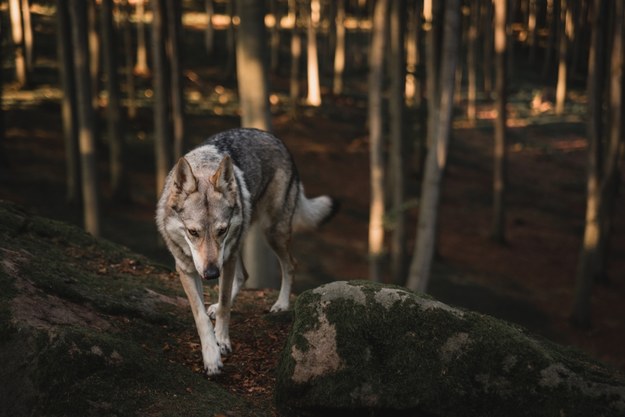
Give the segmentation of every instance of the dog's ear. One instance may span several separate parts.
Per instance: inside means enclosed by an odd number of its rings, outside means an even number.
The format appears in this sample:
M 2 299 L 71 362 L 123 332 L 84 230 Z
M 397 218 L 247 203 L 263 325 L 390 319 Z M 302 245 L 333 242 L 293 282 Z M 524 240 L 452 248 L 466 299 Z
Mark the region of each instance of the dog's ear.
M 179 209 L 178 204 L 182 195 L 189 195 L 197 190 L 197 180 L 193 173 L 190 165 L 184 157 L 181 157 L 178 161 L 173 169 L 173 188 L 170 194 L 169 201 L 169 206 L 175 210 Z
M 210 181 L 216 190 L 224 194 L 227 194 L 235 189 L 236 185 L 236 180 L 234 174 L 234 167 L 231 159 L 229 155 L 225 155 L 220 163 L 218 168 L 215 173 L 211 176 Z

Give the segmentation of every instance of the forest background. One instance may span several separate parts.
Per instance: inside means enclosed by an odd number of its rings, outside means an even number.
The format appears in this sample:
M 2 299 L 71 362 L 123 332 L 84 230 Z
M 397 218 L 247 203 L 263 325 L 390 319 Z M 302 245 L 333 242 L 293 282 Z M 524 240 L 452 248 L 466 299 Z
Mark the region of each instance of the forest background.
M 623 217 L 623 66 L 624 14 L 622 2 L 549 0 L 438 1 L 426 0 L 256 1 L 92 0 L 10 0 L 2 2 L 2 119 L 0 146 L 0 198 L 21 203 L 43 214 L 83 225 L 90 233 L 122 243 L 165 264 L 172 261 L 158 240 L 153 220 L 154 205 L 167 171 L 180 155 L 215 132 L 242 125 L 274 131 L 291 149 L 309 194 L 331 193 L 342 201 L 342 211 L 323 231 L 297 238 L 293 250 L 300 261 L 298 291 L 336 279 L 372 279 L 430 292 L 442 300 L 515 321 L 564 343 L 574 344 L 621 368 L 625 367 L 625 228 Z M 278 279 L 263 249 L 253 248 L 250 270 L 257 271 L 255 286 L 271 286 Z

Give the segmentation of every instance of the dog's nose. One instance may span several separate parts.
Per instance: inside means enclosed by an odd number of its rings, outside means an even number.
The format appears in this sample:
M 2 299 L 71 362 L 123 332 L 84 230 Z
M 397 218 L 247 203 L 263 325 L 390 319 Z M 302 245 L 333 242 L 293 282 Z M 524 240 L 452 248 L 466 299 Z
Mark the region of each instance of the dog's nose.
M 205 270 L 203 274 L 203 278 L 206 279 L 214 279 L 219 278 L 220 274 L 220 271 L 218 267 L 214 265 L 210 265 Z

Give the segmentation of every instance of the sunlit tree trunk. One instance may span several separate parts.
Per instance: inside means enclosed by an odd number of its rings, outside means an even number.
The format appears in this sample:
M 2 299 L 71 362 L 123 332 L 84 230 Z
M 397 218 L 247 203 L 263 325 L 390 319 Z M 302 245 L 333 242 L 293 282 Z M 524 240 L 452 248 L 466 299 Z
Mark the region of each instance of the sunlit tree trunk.
M 446 3 L 440 74 L 439 80 L 440 86 L 440 99 L 437 114 L 437 127 L 433 130 L 435 134 L 428 151 L 421 191 L 416 241 L 408 278 L 406 286 L 411 289 L 425 292 L 429 284 L 436 240 L 436 235 L 442 179 L 446 163 L 453 111 L 454 83 L 455 73 L 459 52 L 460 12 L 460 0 L 448 0 Z
M 25 86 L 28 81 L 28 75 L 24 47 L 24 39 L 22 15 L 20 1 L 18 0 L 9 0 L 9 9 L 11 20 L 11 30 L 15 59 L 16 79 L 20 87 Z
M 505 233 L 506 213 L 505 200 L 507 185 L 506 126 L 506 105 L 507 97 L 506 93 L 507 63 L 506 55 L 508 37 L 506 33 L 507 11 L 507 0 L 495 0 L 494 4 L 495 8 L 495 69 L 496 73 L 495 88 L 496 97 L 495 102 L 495 108 L 497 113 L 495 121 L 494 154 L 493 187 L 493 220 L 491 233 L 494 240 L 500 243 L 505 243 Z
M 102 36 L 102 46 L 104 65 L 104 69 L 106 76 L 106 89 L 108 93 L 107 116 L 108 138 L 110 161 L 110 171 L 112 195 L 115 200 L 122 201 L 129 199 L 128 181 L 125 157 L 125 133 L 122 125 L 121 110 L 121 100 L 119 87 L 118 62 L 116 49 L 117 45 L 115 30 L 113 22 L 113 0 L 102 0 L 101 20 Z
M 152 0 L 152 16 L 151 46 L 153 61 L 153 76 L 154 136 L 156 175 L 156 195 L 160 195 L 167 175 L 172 163 L 171 137 L 171 125 L 169 116 L 169 70 L 164 47 L 166 40 L 166 24 L 164 20 L 165 0 Z
M 92 85 L 91 89 L 92 93 L 92 98 L 94 110 L 97 111 L 99 106 L 98 99 L 98 95 L 100 88 L 100 80 L 99 76 L 100 64 L 100 39 L 98 31 L 98 12 L 96 9 L 96 0 L 85 0 L 87 7 L 87 25 L 88 35 L 89 65 L 91 81 Z M 93 114 L 97 117 L 97 113 Z M 97 136 L 97 132 L 93 133 Z
M 587 132 L 588 138 L 587 181 L 586 185 L 587 189 L 586 210 L 584 234 L 577 269 L 574 302 L 571 320 L 578 326 L 589 327 L 591 319 L 591 302 L 592 286 L 596 271 L 596 262 L 598 254 L 599 236 L 601 227 L 600 220 L 600 170 L 602 155 L 601 147 L 602 99 L 605 50 L 605 43 L 603 27 L 607 24 L 606 13 L 606 0 L 593 0 L 593 25 L 589 56 L 587 85 L 588 107 Z
M 484 45 L 483 50 L 483 78 L 484 86 L 483 84 L 484 91 L 488 96 L 492 93 L 493 87 L 493 78 L 492 74 L 493 58 L 493 28 L 492 24 L 493 16 L 493 6 L 492 1 L 482 1 L 482 31 L 484 39 L 483 42 Z
M 96 146 L 94 134 L 94 119 L 91 90 L 91 79 L 89 69 L 89 53 L 88 49 L 86 5 L 84 0 L 69 0 L 69 8 L 72 30 L 72 36 L 76 97 L 80 155 L 81 163 L 81 177 L 83 204 L 84 224 L 86 231 L 95 236 L 99 236 L 99 213 L 97 172 L 96 159 Z
M 170 82 L 173 146 L 173 156 L 175 161 L 183 156 L 185 148 L 184 101 L 182 81 L 182 71 L 181 66 L 182 60 L 180 42 L 181 20 L 182 16 L 180 3 L 176 0 L 165 0 L 167 28 L 166 51 L 170 66 L 169 70 Z
M 567 69 L 568 47 L 569 35 L 572 29 L 570 26 L 572 22 L 571 9 L 567 3 L 567 0 L 560 0 L 560 29 L 559 54 L 558 77 L 556 91 L 556 100 L 555 113 L 561 115 L 564 111 L 567 87 Z
M 147 0 L 137 0 L 136 3 L 137 36 L 137 52 L 136 63 L 134 69 L 135 74 L 144 76 L 149 74 L 149 69 L 147 59 L 146 29 L 145 24 L 145 4 Z
M 23 23 L 24 47 L 26 66 L 28 72 L 32 72 L 34 65 L 34 48 L 33 31 L 31 21 L 31 14 L 29 0 L 21 0 L 22 7 L 21 7 Z
M 321 106 L 321 100 L 319 70 L 317 40 L 317 29 L 320 19 L 320 0 L 311 0 L 310 10 L 308 11 L 307 34 L 307 69 L 308 91 L 306 101 L 307 104 L 313 106 Z
M 77 113 L 75 83 L 74 85 L 73 48 L 71 38 L 71 29 L 69 12 L 67 0 L 59 0 L 57 4 L 57 22 L 58 34 L 57 47 L 59 62 L 59 75 L 63 91 L 63 96 L 61 100 L 61 112 L 66 160 L 66 201 L 73 204 L 78 203 L 81 197 L 80 158 L 78 139 L 78 129 L 76 117 Z
M 405 141 L 404 137 L 405 89 L 405 69 L 404 48 L 405 12 L 406 0 L 393 0 L 391 4 L 390 21 L 390 58 L 389 71 L 390 81 L 389 102 L 390 124 L 390 176 L 392 180 L 392 200 L 393 222 L 391 242 L 391 272 L 393 282 L 399 285 L 403 285 L 406 278 L 406 239 L 405 188 Z
M 418 0 L 409 6 L 408 11 L 406 41 L 406 71 L 405 94 L 407 104 L 421 106 L 421 80 L 417 73 L 417 69 L 420 64 L 420 49 L 421 13 L 422 0 Z
M 382 267 L 384 251 L 384 223 L 385 209 L 384 186 L 383 127 L 382 113 L 383 109 L 383 91 L 385 44 L 385 35 L 388 19 L 389 0 L 377 0 L 374 11 L 371 46 L 369 60 L 369 120 L 370 162 L 371 190 L 369 230 L 369 245 L 370 279 L 374 281 L 382 281 Z
M 292 109 L 292 116 L 296 116 L 298 107 L 300 95 L 300 80 L 299 80 L 302 44 L 300 31 L 297 25 L 298 8 L 297 4 L 297 0 L 289 0 L 289 13 L 292 17 L 293 24 L 291 42 L 291 60 L 290 83 L 290 94 Z
M 528 21 L 527 25 L 528 27 L 528 34 L 529 56 L 529 61 L 532 65 L 535 61 L 536 54 L 537 36 L 536 38 L 537 30 L 537 11 L 538 7 L 537 2 L 539 0 L 529 0 Z
M 237 78 L 241 109 L 241 123 L 243 127 L 251 127 L 268 131 L 272 130 L 269 100 L 268 62 L 263 3 L 256 0 L 237 0 L 237 8 L 241 19 L 236 44 Z M 247 286 L 253 288 L 276 288 L 279 284 L 277 262 L 263 237 L 263 233 L 258 226 L 253 226 L 247 236 L 244 249 L 244 260 L 250 275 Z
M 335 21 L 336 33 L 336 42 L 334 59 L 333 95 L 341 95 L 343 91 L 343 74 L 345 67 L 345 51 L 346 39 L 345 16 L 345 0 L 337 0 L 337 8 Z

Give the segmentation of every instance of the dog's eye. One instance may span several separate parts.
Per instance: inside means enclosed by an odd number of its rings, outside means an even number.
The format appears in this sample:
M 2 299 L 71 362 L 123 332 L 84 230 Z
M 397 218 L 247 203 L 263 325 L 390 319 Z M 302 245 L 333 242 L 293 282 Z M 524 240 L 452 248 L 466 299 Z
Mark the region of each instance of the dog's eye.
M 187 229 L 188 234 L 193 237 L 199 237 L 199 232 L 197 230 L 193 229 Z
M 216 229 L 216 235 L 221 237 L 222 236 L 227 232 L 228 228 L 227 226 L 223 226 Z

